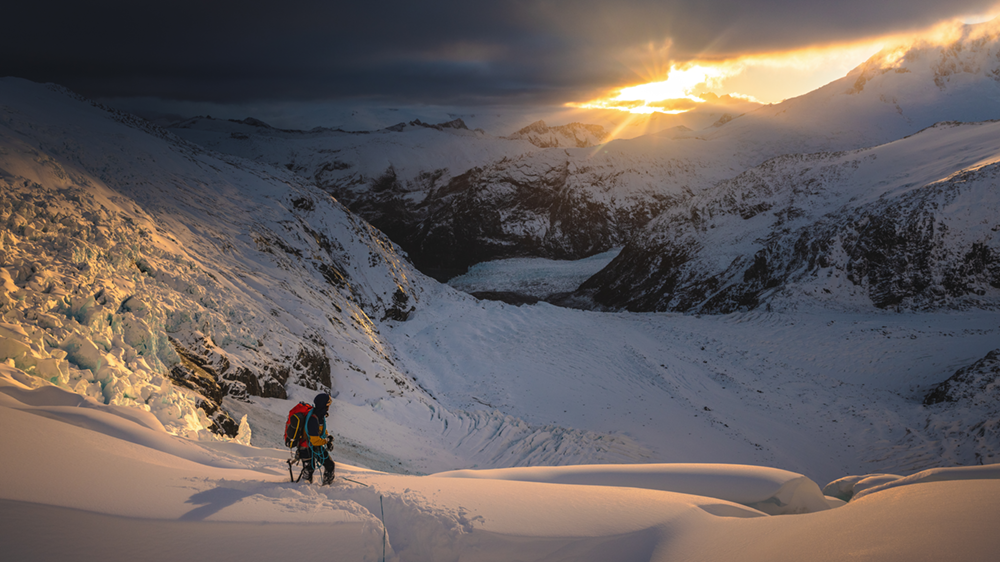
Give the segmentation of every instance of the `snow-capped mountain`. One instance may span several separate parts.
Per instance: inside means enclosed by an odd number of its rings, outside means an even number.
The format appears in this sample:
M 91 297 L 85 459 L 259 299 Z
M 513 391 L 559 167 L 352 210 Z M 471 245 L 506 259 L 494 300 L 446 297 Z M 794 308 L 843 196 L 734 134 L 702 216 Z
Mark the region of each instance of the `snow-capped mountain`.
M 589 295 L 601 306 L 626 309 L 725 312 L 755 307 L 782 294 L 806 293 L 823 302 L 870 303 L 882 308 L 956 305 L 958 300 L 995 302 L 1000 281 L 996 232 L 998 130 L 995 122 L 963 126 L 947 122 L 915 134 L 917 129 L 948 119 L 973 122 L 1000 118 L 1000 22 L 965 27 L 947 42 L 919 42 L 905 48 L 883 51 L 844 78 L 804 96 L 756 111 L 698 135 L 709 143 L 735 143 L 734 159 L 746 164 L 787 149 L 789 154 L 767 160 L 671 209 L 650 223 L 608 268 L 583 285 L 580 292 L 560 302 L 585 307 Z M 861 151 L 827 152 L 889 142 L 883 146 Z M 825 151 L 798 155 L 803 150 Z
M 610 139 L 610 135 L 599 125 L 589 125 L 581 123 L 573 123 L 561 126 L 549 127 L 543 120 L 539 120 L 506 137 L 513 140 L 527 140 L 536 146 L 543 148 L 560 147 L 571 147 L 584 148 L 602 144 Z
M 305 132 L 283 131 L 251 124 L 200 118 L 183 122 L 170 130 L 189 140 L 220 151 L 283 167 L 313 182 L 381 230 L 406 251 L 420 270 L 443 280 L 463 272 L 472 264 L 497 258 L 535 256 L 563 259 L 581 258 L 619 246 L 651 218 L 708 181 L 722 179 L 732 172 L 699 155 L 696 144 L 665 150 L 657 143 L 624 150 L 616 144 L 587 148 L 540 148 L 525 140 L 494 137 L 462 127 L 407 125 L 366 133 L 320 130 Z
M 844 77 L 805 95 L 749 112 L 715 129 L 706 129 L 700 136 L 707 139 L 738 139 L 743 160 L 749 167 L 782 154 L 845 150 L 879 145 L 896 140 L 943 121 L 975 122 L 1000 118 L 1000 19 L 985 23 L 958 27 L 943 35 L 916 39 L 911 44 L 889 47 L 875 55 Z
M 241 454 L 276 482 L 285 472 L 280 433 L 290 405 L 328 387 L 336 396 L 329 423 L 337 438 L 336 460 L 389 472 L 430 473 L 456 468 L 678 462 L 754 464 L 796 472 L 822 482 L 852 474 L 913 472 L 948 465 L 995 461 L 998 443 L 972 435 L 985 410 L 921 405 L 931 388 L 996 347 L 997 313 L 985 310 L 898 315 L 866 308 L 861 312 L 811 310 L 701 317 L 670 314 L 605 314 L 541 305 L 518 307 L 476 300 L 419 275 L 385 237 L 317 189 L 285 170 L 207 151 L 123 114 L 106 110 L 56 88 L 4 79 L 0 122 L 3 242 L 0 411 L 6 423 L 58 432 L 61 424 L 103 428 L 125 438 L 219 464 Z M 237 437 L 215 445 L 173 440 L 166 432 L 209 440 L 212 425 Z M 967 130 L 993 131 L 988 124 L 933 128 L 929 133 L 967 140 Z M 0 432 L 4 452 L 25 450 L 28 431 Z M 284 495 L 256 473 L 242 475 L 252 493 Z M 101 467 L 108 438 L 73 432 L 100 451 L 89 462 Z M 917 174 L 932 175 L 955 163 L 931 162 Z M 945 137 L 916 135 L 930 151 Z M 603 162 L 628 161 L 611 146 Z M 598 473 L 590 482 L 618 483 Z M 282 511 L 296 500 L 275 499 Z M 908 189 L 903 179 L 885 189 Z M 445 132 L 417 125 L 413 131 Z M 524 280 L 514 264 L 512 278 Z
M 211 153 L 126 114 L 99 107 L 55 87 L 45 87 L 14 79 L 4 79 L 0 146 L 2 241 L 0 348 L 16 367 L 107 403 L 150 408 L 164 424 L 181 433 L 205 428 L 234 435 L 238 425 L 218 408 L 223 398 L 286 397 L 286 386 L 291 383 L 364 399 L 415 391 L 416 386 L 393 366 L 391 354 L 377 327 L 386 318 L 404 319 L 418 304 L 424 280 L 385 236 L 352 214 L 325 193 L 287 173 L 252 162 Z M 193 408 L 196 404 L 213 419 L 209 423 Z M 195 393 L 184 393 L 165 378 Z
M 654 215 L 685 203 L 689 198 L 766 161 L 785 154 L 854 150 L 891 142 L 943 121 L 978 121 L 1000 118 L 1000 35 L 998 22 L 963 27 L 949 41 L 919 41 L 905 48 L 883 51 L 843 78 L 809 94 L 748 112 L 722 114 L 696 131 L 676 127 L 633 139 L 613 141 L 590 148 L 561 148 L 601 142 L 598 127 L 576 124 L 550 128 L 537 121 L 507 139 L 465 129 L 453 123 L 430 126 L 416 121 L 365 134 L 325 130 L 291 132 L 216 120 L 198 119 L 179 124 L 175 132 L 185 138 L 220 151 L 284 167 L 312 181 L 387 234 L 407 251 L 419 269 L 442 280 L 463 272 L 472 264 L 493 259 L 530 256 L 569 259 L 586 257 L 625 243 L 638 233 Z
M 904 139 L 874 148 L 848 152 L 782 156 L 727 180 L 654 219 L 643 236 L 635 238 L 608 267 L 584 283 L 576 297 L 588 295 L 601 306 L 634 310 L 665 310 L 721 313 L 751 309 L 770 301 L 807 298 L 834 306 L 872 305 L 881 308 L 926 308 L 950 305 L 995 305 L 1000 294 L 1000 221 L 1000 121 L 969 124 L 941 124 Z

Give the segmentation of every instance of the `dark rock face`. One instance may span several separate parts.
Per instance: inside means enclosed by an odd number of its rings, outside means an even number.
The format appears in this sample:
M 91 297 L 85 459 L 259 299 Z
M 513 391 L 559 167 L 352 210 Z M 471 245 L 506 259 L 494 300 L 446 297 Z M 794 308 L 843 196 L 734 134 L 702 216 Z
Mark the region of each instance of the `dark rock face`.
M 976 405 L 991 404 L 1000 404 L 1000 349 L 996 349 L 987 354 L 984 358 L 955 372 L 951 377 L 940 384 L 927 394 L 923 402 L 925 406 L 943 403 L 960 403 L 964 402 Z
M 397 289 L 393 296 L 393 305 L 387 308 L 385 314 L 382 319 L 382 321 L 389 319 L 401 322 L 406 321 L 415 309 L 415 307 L 409 305 L 410 297 L 402 289 Z
M 558 259 L 580 259 L 621 245 L 653 217 L 677 201 L 679 197 L 656 193 L 630 199 L 597 199 L 592 191 L 576 188 L 577 179 L 570 169 L 570 159 L 565 159 L 540 173 L 526 176 L 508 162 L 499 162 L 485 168 L 472 169 L 447 181 L 441 181 L 445 171 L 425 172 L 412 181 L 400 181 L 392 167 L 371 182 L 368 189 L 341 185 L 321 170 L 314 175 L 316 183 L 384 233 L 407 252 L 416 267 L 426 274 L 443 281 L 463 273 L 473 264 L 496 259 L 530 256 Z
M 168 375 L 175 384 L 197 392 L 202 396 L 197 404 L 208 416 L 212 420 L 211 431 L 233 437 L 237 434 L 239 425 L 228 413 L 221 409 L 221 404 L 225 393 L 219 383 L 220 377 L 209 362 L 185 349 L 178 341 L 170 337 L 169 341 L 180 358 L 180 362 L 171 367 Z
M 302 339 L 313 345 L 305 345 L 293 356 L 270 358 L 261 357 L 261 361 L 248 365 L 233 357 L 202 334 L 196 332 L 186 335 L 184 343 L 172 337 L 168 340 L 179 358 L 179 362 L 170 367 L 169 376 L 174 383 L 197 392 L 202 396 L 197 406 L 204 410 L 213 422 L 210 431 L 235 437 L 239 425 L 223 408 L 223 399 L 228 398 L 246 401 L 252 396 L 287 399 L 285 384 L 291 380 L 313 390 L 328 390 L 332 384 L 330 362 L 321 339 L 317 337 Z
M 714 190 L 658 217 L 642 236 L 634 238 L 606 268 L 586 281 L 575 294 L 576 299 L 588 299 L 600 308 L 636 311 L 669 311 L 723 313 L 757 308 L 795 283 L 807 292 L 864 294 L 875 307 L 920 309 L 961 305 L 961 299 L 995 298 L 1000 287 L 1000 240 L 993 235 L 1000 227 L 985 206 L 996 205 L 995 189 L 1000 176 L 1000 165 L 992 164 L 922 186 L 910 186 L 873 198 L 851 185 L 855 171 L 874 160 L 873 151 L 850 153 L 781 157 L 717 185 Z M 979 208 L 971 219 L 966 207 Z
M 514 292 L 502 291 L 478 291 L 470 293 L 473 297 L 482 300 L 487 300 L 498 301 L 517 306 L 528 304 L 537 304 L 541 299 L 535 297 Z

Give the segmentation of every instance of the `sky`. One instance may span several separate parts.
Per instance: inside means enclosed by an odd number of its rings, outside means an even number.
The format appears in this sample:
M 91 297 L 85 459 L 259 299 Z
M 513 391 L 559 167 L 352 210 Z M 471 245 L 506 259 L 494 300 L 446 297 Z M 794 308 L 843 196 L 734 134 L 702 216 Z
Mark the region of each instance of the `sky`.
M 62 84 L 86 96 L 101 98 L 139 98 L 220 104 L 376 101 L 403 104 L 579 104 L 613 95 L 625 87 L 663 80 L 695 63 L 701 69 L 728 61 L 725 72 L 700 89 L 770 103 L 807 92 L 842 75 L 878 51 L 884 38 L 919 32 L 947 20 L 980 21 L 1000 13 L 999 0 L 697 0 L 492 0 L 486 3 L 463 0 L 390 0 L 344 3 L 310 0 L 292 2 L 240 1 L 55 2 L 41 0 L 4 6 L 6 25 L 0 37 L 0 74 Z

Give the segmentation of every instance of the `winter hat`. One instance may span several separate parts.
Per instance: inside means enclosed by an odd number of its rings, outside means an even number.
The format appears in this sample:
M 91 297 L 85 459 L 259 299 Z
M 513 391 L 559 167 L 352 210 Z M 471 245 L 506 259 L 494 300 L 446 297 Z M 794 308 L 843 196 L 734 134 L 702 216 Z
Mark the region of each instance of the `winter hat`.
M 323 412 L 327 412 L 332 400 L 329 394 L 322 393 L 315 396 L 314 403 L 315 409 Z

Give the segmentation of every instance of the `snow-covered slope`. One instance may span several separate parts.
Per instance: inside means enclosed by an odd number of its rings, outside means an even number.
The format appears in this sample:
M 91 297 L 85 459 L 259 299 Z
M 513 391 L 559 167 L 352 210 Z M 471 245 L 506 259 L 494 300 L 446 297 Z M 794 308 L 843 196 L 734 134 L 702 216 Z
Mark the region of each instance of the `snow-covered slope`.
M 1000 22 L 1000 18 L 990 22 L 963 26 L 931 36 L 915 39 L 912 43 L 888 47 L 842 78 L 805 95 L 756 110 L 731 121 L 722 127 L 701 132 L 699 136 L 708 139 L 728 138 L 739 142 L 739 151 L 749 167 L 780 154 L 844 150 L 879 145 L 896 140 L 943 121 L 973 122 L 1000 119 Z
M 591 297 L 602 306 L 635 310 L 667 310 L 721 313 L 755 308 L 763 304 L 792 306 L 804 298 L 836 307 L 873 305 L 880 308 L 923 308 L 945 306 L 995 306 L 1000 295 L 1000 224 L 1000 121 L 971 124 L 942 124 L 890 144 L 859 151 L 778 157 L 722 183 L 655 219 L 609 266 L 582 285 L 577 298 Z
M 0 365 L 0 451 L 0 537 L 6 558 L 26 561 L 63 559 L 104 561 L 201 559 L 252 561 L 288 557 L 365 561 L 507 560 L 661 562 L 672 560 L 712 561 L 735 557 L 750 562 L 807 560 L 836 561 L 859 556 L 887 562 L 927 559 L 968 562 L 988 560 L 1000 547 L 993 525 L 1000 496 L 1000 472 L 994 467 L 929 471 L 862 491 L 849 503 L 823 498 L 817 485 L 797 474 L 761 467 L 714 465 L 601 466 L 455 473 L 420 477 L 396 475 L 339 464 L 333 487 L 289 483 L 283 451 L 228 443 L 194 442 L 164 433 L 151 415 L 94 402 L 53 387 L 30 389 Z M 37 434 L 60 436 L 59 452 L 68 463 L 38 462 Z M 769 516 L 745 503 L 798 514 Z
M 106 402 L 152 409 L 161 421 L 178 431 L 197 431 L 208 425 L 191 406 L 195 401 L 215 417 L 212 429 L 235 435 L 236 423 L 217 410 L 223 397 L 286 397 L 286 383 L 331 390 L 358 402 L 414 391 L 416 387 L 392 365 L 391 353 L 376 325 L 386 317 L 405 317 L 418 304 L 424 281 L 387 238 L 316 188 L 304 185 L 294 175 L 243 160 L 212 154 L 129 116 L 97 107 L 62 90 L 5 78 L 0 89 L 0 235 L 2 239 L 0 356 L 18 368 Z M 168 379 L 195 392 L 191 397 L 169 383 Z
M 950 434 L 952 438 L 941 444 L 942 455 L 952 455 L 959 449 L 966 449 L 959 455 L 969 456 L 969 450 L 978 463 L 982 457 L 981 444 L 1000 442 L 1000 349 L 994 349 L 978 360 L 957 370 L 953 375 L 934 388 L 924 399 L 924 405 L 929 407 L 927 424 L 937 426 Z
M 321 191 L 276 168 L 207 151 L 123 114 L 106 110 L 59 89 L 7 78 L 3 81 L 0 166 L 2 187 L 1 359 L 12 368 L 44 382 L 112 404 L 149 410 L 170 432 L 207 438 L 206 428 L 258 442 L 277 445 L 290 400 L 309 399 L 322 388 L 337 395 L 332 424 L 349 457 L 370 466 L 425 472 L 452 467 L 640 461 L 650 448 L 605 423 L 581 429 L 570 419 L 522 419 L 523 410 L 498 411 L 448 397 L 452 372 L 429 373 L 408 349 L 405 357 L 396 352 L 409 336 L 394 329 L 435 301 L 445 311 L 481 310 L 477 301 L 431 281 L 412 270 L 392 242 Z M 484 373 L 470 371 L 466 382 L 473 382 Z M 241 431 L 235 420 L 245 415 L 248 423 Z M 493 322 L 510 322 L 503 311 Z
M 53 88 L 7 79 L 0 84 L 0 180 L 3 198 L 0 353 L 0 514 L 5 550 L 23 558 L 68 555 L 61 545 L 79 544 L 109 560 L 124 550 L 175 559 L 177 544 L 219 557 L 235 548 L 242 559 L 297 549 L 321 557 L 333 536 L 339 557 L 377 559 L 385 521 L 387 553 L 402 560 L 477 559 L 720 559 L 733 548 L 716 537 L 730 537 L 747 559 L 840 557 L 857 549 L 911 557 L 914 552 L 958 552 L 972 561 L 996 546 L 980 525 L 995 504 L 993 483 L 930 482 L 870 492 L 846 506 L 804 516 L 765 517 L 759 510 L 811 511 L 827 505 L 815 483 L 875 473 L 903 476 L 929 468 L 997 462 L 1000 444 L 990 438 L 996 415 L 981 407 L 925 406 L 922 400 L 934 386 L 995 349 L 1000 324 L 991 310 L 905 314 L 811 310 L 714 316 L 607 313 L 478 301 L 413 272 L 396 247 L 321 191 L 278 169 L 210 152 Z M 342 481 L 335 489 L 289 485 L 279 435 L 290 404 L 328 387 L 337 395 L 330 416 L 340 474 L 372 487 Z M 397 474 L 508 467 L 533 467 L 470 478 L 427 478 Z M 38 462 L 39 435 L 58 435 L 57 462 Z M 850 542 L 837 535 L 816 552 L 816 535 L 828 526 L 850 529 Z M 36 530 L 52 521 L 63 539 L 40 546 Z M 237 437 L 215 442 L 205 429 L 214 422 Z M 891 477 L 856 478 L 859 493 Z M 900 522 L 888 531 L 875 533 L 875 520 Z M 981 125 L 934 129 L 939 134 L 959 133 Z M 235 419 L 205 417 L 214 405 Z M 570 464 L 590 467 L 538 470 L 538 466 Z M 245 546 L 221 548 L 220 536 Z

